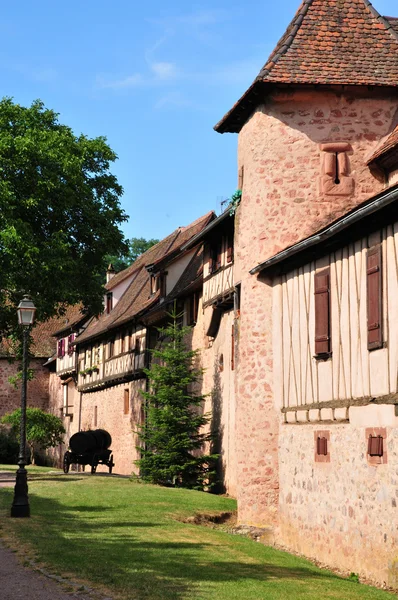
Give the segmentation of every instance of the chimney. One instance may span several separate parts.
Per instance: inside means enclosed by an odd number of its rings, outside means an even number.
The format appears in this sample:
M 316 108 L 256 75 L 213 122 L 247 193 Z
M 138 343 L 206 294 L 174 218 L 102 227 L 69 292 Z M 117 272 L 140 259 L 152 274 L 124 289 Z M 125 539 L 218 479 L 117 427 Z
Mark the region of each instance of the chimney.
M 107 269 L 106 274 L 106 283 L 108 283 L 114 276 L 116 272 L 112 264 L 110 263 Z

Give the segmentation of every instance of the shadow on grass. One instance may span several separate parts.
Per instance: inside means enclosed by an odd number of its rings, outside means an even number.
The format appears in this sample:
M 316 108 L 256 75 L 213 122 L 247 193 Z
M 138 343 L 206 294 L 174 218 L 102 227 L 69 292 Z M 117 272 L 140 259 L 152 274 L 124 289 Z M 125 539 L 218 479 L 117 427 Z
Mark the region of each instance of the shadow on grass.
M 310 582 L 319 582 L 324 591 L 334 583 L 350 586 L 348 582 L 331 573 L 320 571 L 309 563 L 297 566 L 298 559 L 284 553 L 273 553 L 274 559 L 267 562 L 266 557 L 253 559 L 247 553 L 247 562 L 227 559 L 235 550 L 229 546 L 224 548 L 218 538 L 215 545 L 190 538 L 190 525 L 186 530 L 186 541 L 174 542 L 165 540 L 165 522 L 137 522 L 120 519 L 120 505 L 117 509 L 119 519 L 92 520 L 88 521 L 90 514 L 112 511 L 112 507 L 88 506 L 70 506 L 51 499 L 36 496 L 31 494 L 32 518 L 25 526 L 17 529 L 17 534 L 30 543 L 44 561 L 56 568 L 123 593 L 127 591 L 136 599 L 177 600 L 189 597 L 196 598 L 195 589 L 200 598 L 225 597 L 216 593 L 215 584 L 242 584 L 242 595 L 246 596 L 247 586 L 271 582 L 277 587 L 283 581 L 283 596 L 279 595 L 282 589 L 272 587 L 277 596 L 268 596 L 268 587 L 262 587 L 259 596 L 247 595 L 251 598 L 282 597 L 290 598 L 305 597 L 301 593 L 312 587 Z M 160 527 L 159 532 L 149 533 L 144 540 L 134 533 L 137 529 Z M 321 597 L 344 597 L 344 591 L 342 596 L 329 596 L 325 594 Z M 224 549 L 226 560 L 222 560 Z M 76 513 L 82 512 L 81 519 Z M 51 548 L 47 547 L 51 538 Z M 317 597 L 309 594 L 310 599 Z

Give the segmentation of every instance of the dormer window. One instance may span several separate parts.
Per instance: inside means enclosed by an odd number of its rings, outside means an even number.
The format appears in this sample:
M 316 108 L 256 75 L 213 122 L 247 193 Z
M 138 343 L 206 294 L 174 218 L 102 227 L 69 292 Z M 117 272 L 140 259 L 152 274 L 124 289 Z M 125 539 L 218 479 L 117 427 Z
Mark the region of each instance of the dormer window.
M 342 142 L 321 144 L 322 159 L 321 192 L 326 196 L 347 196 L 352 195 L 354 188 L 354 179 L 350 175 L 350 165 L 348 153 L 351 149 L 350 144 Z
M 154 295 L 159 289 L 160 293 L 160 296 L 163 297 L 166 295 L 166 273 L 159 273 L 155 274 L 151 274 L 150 279 L 150 283 L 151 295 Z
M 112 312 L 113 304 L 113 294 L 112 292 L 108 292 L 106 295 L 106 314 L 110 314 L 111 310 Z

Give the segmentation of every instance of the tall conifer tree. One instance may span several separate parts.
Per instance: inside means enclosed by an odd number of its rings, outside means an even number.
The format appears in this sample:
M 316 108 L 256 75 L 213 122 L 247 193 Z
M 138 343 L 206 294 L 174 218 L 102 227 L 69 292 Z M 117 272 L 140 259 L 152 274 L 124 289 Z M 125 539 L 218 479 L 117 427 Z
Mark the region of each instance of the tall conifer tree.
M 192 328 L 179 326 L 179 317 L 175 310 L 170 314 L 171 320 L 169 325 L 159 329 L 159 347 L 152 351 L 152 365 L 146 372 L 149 383 L 149 391 L 143 393 L 146 405 L 146 418 L 138 433 L 141 441 L 141 459 L 137 461 L 142 479 L 154 483 L 168 486 L 173 485 L 188 488 L 203 490 L 211 487 L 215 473 L 215 465 L 218 455 L 204 454 L 203 451 L 206 443 L 211 441 L 213 437 L 212 433 L 207 432 L 210 416 L 203 413 L 205 397 L 196 391 L 203 371 L 196 366 L 198 361 L 198 352 L 187 348 L 186 339 Z

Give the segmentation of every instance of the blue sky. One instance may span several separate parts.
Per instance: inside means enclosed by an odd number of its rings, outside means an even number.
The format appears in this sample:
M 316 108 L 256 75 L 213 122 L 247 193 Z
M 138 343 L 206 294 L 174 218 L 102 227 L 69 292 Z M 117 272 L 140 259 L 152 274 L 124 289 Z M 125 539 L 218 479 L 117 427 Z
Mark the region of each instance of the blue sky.
M 0 68 L 1 96 L 13 96 L 16 101 L 26 105 L 40 97 L 48 107 L 60 113 L 62 122 L 91 137 L 104 134 L 119 157 L 113 169 L 124 189 L 122 204 L 130 218 L 123 228 L 127 237 L 163 237 L 180 225 L 185 225 L 211 209 L 219 210 L 221 202 L 236 190 L 236 134 L 216 134 L 212 128 L 252 82 L 298 8 L 299 0 L 248 0 L 241 2 L 226 0 L 205 0 L 195 5 L 179 0 L 138 2 L 134 0 L 83 0 L 27 2 L 4 4 L 0 25 Z M 375 0 L 374 4 L 381 14 L 398 16 L 397 0 Z

